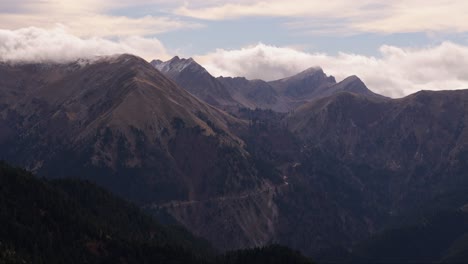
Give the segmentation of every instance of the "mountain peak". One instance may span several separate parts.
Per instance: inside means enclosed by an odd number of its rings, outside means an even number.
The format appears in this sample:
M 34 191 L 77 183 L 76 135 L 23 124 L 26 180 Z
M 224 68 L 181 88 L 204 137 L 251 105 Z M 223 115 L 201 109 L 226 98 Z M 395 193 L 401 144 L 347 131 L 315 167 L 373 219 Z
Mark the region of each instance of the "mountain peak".
M 311 67 L 295 75 L 275 81 L 269 82 L 270 85 L 280 94 L 282 94 L 292 98 L 296 98 L 305 99 L 314 97 L 325 87 L 329 87 L 336 84 L 335 78 L 332 76 L 327 76 L 324 72 L 322 68 L 318 67 Z
M 283 82 L 297 81 L 300 80 L 307 79 L 311 77 L 316 78 L 325 78 L 327 77 L 322 68 L 320 67 L 311 67 L 299 73 L 292 76 L 288 77 L 278 80 L 278 81 Z
M 299 73 L 299 75 L 302 74 L 306 75 L 311 74 L 315 74 L 319 73 L 320 74 L 324 74 L 324 72 L 322 68 L 318 66 L 314 66 L 316 67 L 312 67 L 308 68 L 305 70 Z
M 153 66 L 158 65 L 162 63 L 163 63 L 163 61 L 158 59 L 154 60 L 153 60 L 149 63 L 153 65 Z
M 341 82 L 344 84 L 357 83 L 362 84 L 360 83 L 364 84 L 361 79 L 357 76 L 356 75 L 352 75 L 347 77 Z
M 130 63 L 128 62 L 136 63 L 140 63 L 147 64 L 147 61 L 143 59 L 140 57 L 130 54 L 125 53 L 123 54 L 118 54 L 107 56 L 103 56 L 94 61 L 97 63 L 102 63 L 119 64 Z
M 213 105 L 234 105 L 232 97 L 222 84 L 207 71 L 204 67 L 199 64 L 192 58 L 180 58 L 176 56 L 171 59 L 171 60 L 159 63 L 155 62 L 151 64 L 163 74 L 194 95 L 206 102 Z
M 173 58 L 167 61 L 163 62 L 159 60 L 153 60 L 151 63 L 154 67 L 163 73 L 171 77 L 188 69 L 193 72 L 206 72 L 205 68 L 204 68 L 200 65 L 192 58 L 184 59 L 186 58 L 181 58 L 177 56 L 174 56 Z
M 335 85 L 331 87 L 330 88 L 330 94 L 339 92 L 344 91 L 363 95 L 367 96 L 378 97 L 382 97 L 383 99 L 383 96 L 376 94 L 370 90 L 368 88 L 365 84 L 359 77 L 355 75 L 351 75 Z
M 172 62 L 177 62 L 181 60 L 179 56 L 174 56 L 173 58 L 168 61 Z

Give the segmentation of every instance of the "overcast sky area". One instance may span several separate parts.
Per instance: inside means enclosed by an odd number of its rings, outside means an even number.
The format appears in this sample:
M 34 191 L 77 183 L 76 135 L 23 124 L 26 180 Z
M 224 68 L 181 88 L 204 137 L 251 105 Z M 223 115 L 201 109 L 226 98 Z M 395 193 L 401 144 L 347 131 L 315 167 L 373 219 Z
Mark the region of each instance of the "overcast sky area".
M 371 90 L 392 97 L 401 97 L 420 90 L 468 89 L 468 24 L 465 19 L 468 12 L 468 0 L 393 0 L 381 1 L 359 0 L 352 1 L 336 0 L 319 1 L 311 0 L 269 0 L 265 1 L 249 0 L 91 0 L 0 0 L 0 61 L 13 62 L 68 62 L 78 59 L 120 53 L 131 53 L 142 57 L 149 61 L 153 59 L 167 60 L 173 56 L 192 57 L 215 76 L 244 76 L 250 79 L 272 80 L 289 76 L 311 67 L 320 66 L 327 74 L 335 76 L 338 81 L 350 75 L 358 75 Z

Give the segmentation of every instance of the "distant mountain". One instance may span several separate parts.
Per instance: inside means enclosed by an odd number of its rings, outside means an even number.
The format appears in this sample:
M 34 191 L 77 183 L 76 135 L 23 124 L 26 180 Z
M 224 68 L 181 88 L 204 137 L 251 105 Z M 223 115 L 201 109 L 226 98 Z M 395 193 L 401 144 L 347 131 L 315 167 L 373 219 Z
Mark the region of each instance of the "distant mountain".
M 275 246 L 230 252 L 220 255 L 205 241 L 194 237 L 181 227 L 160 225 L 138 208 L 121 199 L 114 196 L 90 183 L 73 180 L 60 180 L 48 181 L 37 178 L 25 171 L 0 162 L 0 223 L 3 227 L 0 231 L 0 263 L 205 263 L 233 264 L 250 263 L 275 263 L 270 260 L 286 260 L 290 263 L 313 263 L 298 253 L 285 247 Z
M 275 81 L 267 82 L 260 80 L 248 80 L 242 77 L 221 77 L 215 78 L 208 73 L 204 68 L 192 59 L 181 59 L 177 56 L 170 60 L 165 62 L 158 60 L 152 60 L 152 65 L 181 86 L 199 98 L 208 103 L 227 110 L 231 112 L 236 112 L 240 107 L 244 107 L 252 109 L 258 108 L 263 109 L 271 109 L 280 112 L 287 112 L 301 105 L 314 99 L 328 96 L 342 91 L 346 91 L 369 96 L 380 97 L 368 89 L 363 82 L 355 76 L 350 77 L 337 84 L 333 76 L 327 76 L 321 68 L 310 68 L 296 75 Z
M 327 90 L 322 92 L 323 94 L 319 97 L 322 97 L 338 93 L 343 91 L 372 97 L 383 97 L 383 96 L 376 94 L 369 90 L 365 84 L 358 77 L 353 75 L 344 79 L 344 80 L 332 86 L 328 89 Z
M 227 106 L 236 105 L 235 101 L 230 94 L 218 80 L 212 76 L 200 65 L 191 58 L 187 59 L 181 59 L 176 56 L 170 60 L 165 62 L 154 60 L 151 63 L 154 67 L 188 91 L 202 100 L 212 105 L 219 106 Z
M 296 75 L 286 78 L 270 82 L 269 83 L 278 93 L 293 102 L 291 109 L 301 105 L 306 102 L 312 101 L 312 100 L 329 96 L 341 92 L 348 92 L 373 97 L 383 97 L 376 94 L 369 90 L 363 82 L 356 76 L 351 76 L 336 84 L 335 78 L 332 76 L 327 76 L 321 68 L 310 68 Z
M 217 79 L 223 84 L 225 88 L 240 105 L 252 109 L 259 108 L 263 109 L 278 108 L 282 104 L 281 99 L 278 95 L 276 91 L 266 82 L 261 80 L 247 80 L 246 78 L 240 77 L 233 78 L 231 77 L 218 77 Z
M 299 73 L 296 75 L 282 79 L 270 82 L 269 83 L 278 93 L 291 98 L 300 99 L 304 100 L 319 96 L 330 87 L 336 83 L 335 79 L 332 75 L 330 77 L 325 74 L 321 68 L 309 68 L 304 71 Z

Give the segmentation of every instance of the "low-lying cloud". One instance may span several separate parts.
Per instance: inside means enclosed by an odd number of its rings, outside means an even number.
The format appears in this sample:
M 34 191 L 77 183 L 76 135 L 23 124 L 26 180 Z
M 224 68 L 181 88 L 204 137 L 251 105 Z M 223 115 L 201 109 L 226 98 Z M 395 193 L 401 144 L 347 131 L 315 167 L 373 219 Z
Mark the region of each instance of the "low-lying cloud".
M 386 45 L 379 48 L 379 56 L 367 56 L 342 52 L 336 55 L 330 55 L 323 53 L 309 53 L 286 47 L 278 47 L 262 44 L 251 46 L 236 50 L 228 50 L 220 49 L 203 55 L 195 56 L 196 60 L 215 76 L 243 76 L 250 79 L 274 80 L 290 76 L 311 67 L 321 66 L 326 73 L 335 76 L 339 81 L 350 75 L 357 75 L 375 92 L 392 97 L 401 97 L 420 90 L 431 90 L 464 89 L 468 88 L 468 46 L 461 45 L 450 42 L 445 42 L 436 46 L 421 48 L 404 48 Z M 68 62 L 77 60 L 81 58 L 90 59 L 95 57 L 123 53 L 129 53 L 137 55 L 147 60 L 156 58 L 163 59 L 169 59 L 168 51 L 158 39 L 134 36 L 111 39 L 99 37 L 86 38 L 73 35 L 64 26 L 58 26 L 52 29 L 45 29 L 32 27 L 15 30 L 0 30 L 0 61 L 17 63 L 42 62 Z
M 219 49 L 211 53 L 194 57 L 214 75 L 233 76 L 244 76 L 250 79 L 274 80 L 293 75 L 307 68 L 318 66 L 322 67 L 326 73 L 330 74 L 341 80 L 350 75 L 358 75 L 372 91 L 391 97 L 401 97 L 420 90 L 431 90 L 464 89 L 468 88 L 468 47 L 449 42 L 445 42 L 437 46 L 416 49 L 404 48 L 392 46 L 383 46 L 379 48 L 380 56 L 377 57 L 346 53 L 340 53 L 334 56 L 321 53 L 307 53 L 290 48 L 278 47 L 261 44 L 237 50 L 229 50 Z
M 113 40 L 99 37 L 85 38 L 78 37 L 70 33 L 64 27 L 58 26 L 50 30 L 33 27 L 24 28 L 16 30 L 0 30 L 0 61 L 9 62 L 67 62 L 76 60 L 80 58 L 93 58 L 97 56 L 102 56 L 120 53 L 127 53 L 136 54 L 146 59 L 159 58 L 168 58 L 166 50 L 162 43 L 157 38 L 146 38 L 135 36 L 125 37 Z

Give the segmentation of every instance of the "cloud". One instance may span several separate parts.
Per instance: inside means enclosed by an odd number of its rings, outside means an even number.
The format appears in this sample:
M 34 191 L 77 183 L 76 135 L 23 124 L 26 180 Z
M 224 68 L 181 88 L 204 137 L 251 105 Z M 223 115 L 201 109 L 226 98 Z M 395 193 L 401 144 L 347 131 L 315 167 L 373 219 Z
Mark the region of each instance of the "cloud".
M 292 28 L 297 28 L 299 23 L 301 29 L 307 32 L 316 32 L 322 34 L 326 31 L 332 33 L 347 31 L 351 33 L 360 33 L 364 32 L 381 33 L 436 32 L 468 32 L 468 24 L 464 19 L 468 11 L 468 2 L 456 0 L 402 0 L 382 1 L 360 0 L 351 1 L 333 0 L 322 1 L 300 0 L 292 0 L 288 1 L 274 0 L 266 1 L 265 0 L 247 1 L 219 1 L 201 6 L 196 4 L 179 6 L 173 13 L 184 16 L 208 20 L 217 20 L 236 19 L 244 17 L 276 17 L 291 18 L 285 25 L 297 25 Z M 324 28 L 320 25 L 324 24 L 332 25 Z
M 269 17 L 280 18 L 286 28 L 309 34 L 356 34 L 365 32 L 390 34 L 406 32 L 448 32 L 453 33 L 468 32 L 468 25 L 464 18 L 468 11 L 468 2 L 457 0 L 394 0 L 390 1 L 360 0 L 349 1 L 337 0 L 318 1 L 314 0 L 292 0 L 288 1 L 278 0 L 171 0 L 98 0 L 40 0 L 7 0 L 1 5 L 0 16 L 0 25 L 7 29 L 16 29 L 33 25 L 37 27 L 49 28 L 58 23 L 65 25 L 75 34 L 81 36 L 114 36 L 147 35 L 187 28 L 198 28 L 204 26 L 203 20 L 232 20 L 247 17 Z
M 196 60 L 206 67 L 208 71 L 217 76 L 244 76 L 250 79 L 258 79 L 272 80 L 290 76 L 310 67 L 320 66 L 328 73 L 341 80 L 350 75 L 357 75 L 366 83 L 371 90 L 390 97 L 401 97 L 420 90 L 468 89 L 468 47 L 449 42 L 445 42 L 437 46 L 416 49 L 404 48 L 392 46 L 382 46 L 379 50 L 380 56 L 377 57 L 346 53 L 340 53 L 334 56 L 321 53 L 308 53 L 288 48 L 278 47 L 261 44 L 236 50 L 229 50 L 219 49 L 214 52 L 195 57 Z
M 176 9 L 175 13 L 180 15 L 198 18 L 198 19 L 215 20 L 232 19 L 250 16 L 290 17 L 314 17 L 318 15 L 325 17 L 341 17 L 340 13 L 334 12 L 338 9 L 347 9 L 347 16 L 352 16 L 364 13 L 359 10 L 361 5 L 370 1 L 366 0 L 357 0 L 352 2 L 336 0 L 322 1 L 298 0 L 285 1 L 273 0 L 268 1 L 239 1 L 219 2 L 206 6 L 191 7 L 186 4 Z
M 76 60 L 80 58 L 92 58 L 96 56 L 112 55 L 118 53 L 129 53 L 138 55 L 146 59 L 159 58 L 168 58 L 167 51 L 161 42 L 155 38 L 146 38 L 135 36 L 121 38 L 113 40 L 98 37 L 86 38 L 78 37 L 70 33 L 62 26 L 58 26 L 53 29 L 48 30 L 34 27 L 24 28 L 16 30 L 0 30 L 0 61 L 15 62 L 67 62 Z
M 464 32 L 468 31 L 468 25 L 464 19 L 468 11 L 468 2 L 455 0 L 415 0 L 405 1 L 399 0 L 389 5 L 389 11 L 382 11 L 382 16 L 378 16 L 369 21 L 358 21 L 352 26 L 360 31 L 386 33 L 425 32 Z
M 164 32 L 185 28 L 197 28 L 203 25 L 194 23 L 187 23 L 176 19 L 172 19 L 161 17 L 146 16 L 137 18 L 131 18 L 124 16 L 112 16 L 96 14 L 91 14 L 84 16 L 78 16 L 74 18 L 66 17 L 62 17 L 62 15 L 51 15 L 47 20 L 43 15 L 17 14 L 0 14 L 0 24 L 3 28 L 12 29 L 24 28 L 33 25 L 40 28 L 53 28 L 58 24 L 66 26 L 69 31 L 77 36 L 88 37 L 94 36 L 99 37 L 106 37 L 119 36 L 117 37 L 138 35 L 143 36 L 152 35 Z
M 17 0 L 8 2 L 0 10 L 0 24 L 3 29 L 17 29 L 32 26 L 43 28 L 53 28 L 57 24 L 61 24 L 67 27 L 68 30 L 75 35 L 85 37 L 95 36 L 96 37 L 109 37 L 116 36 L 120 37 L 137 35 L 144 36 L 154 35 L 159 33 L 186 28 L 198 28 L 203 26 L 199 23 L 185 20 L 173 16 L 169 14 L 156 16 L 147 14 L 152 12 L 143 12 L 147 15 L 131 16 L 131 8 L 144 8 L 140 5 L 150 4 L 146 1 L 141 0 L 133 1 L 130 4 L 121 0 L 109 1 L 111 0 L 102 0 L 98 1 L 86 0 L 73 1 L 71 0 L 44 0 L 40 1 L 24 0 Z

